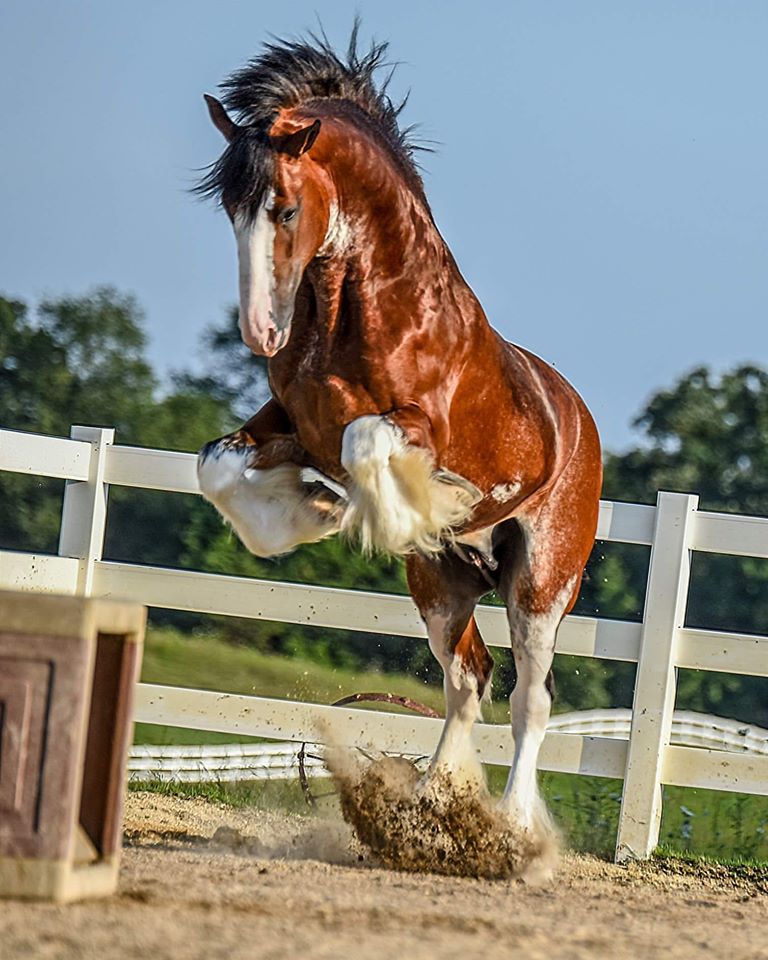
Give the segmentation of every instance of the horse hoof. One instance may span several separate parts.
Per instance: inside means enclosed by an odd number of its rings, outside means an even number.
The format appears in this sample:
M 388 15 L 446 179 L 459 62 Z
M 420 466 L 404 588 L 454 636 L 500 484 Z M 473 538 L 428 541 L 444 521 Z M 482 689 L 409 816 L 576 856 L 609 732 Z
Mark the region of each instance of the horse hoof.
M 301 469 L 300 474 L 301 481 L 306 485 L 321 491 L 337 500 L 341 500 L 347 502 L 349 498 L 345 487 L 313 467 L 306 467 Z
M 548 885 L 555 879 L 557 861 L 556 854 L 551 854 L 546 849 L 541 855 L 534 858 L 526 867 L 520 876 L 522 882 L 531 887 L 540 887 Z
M 466 496 L 467 506 L 474 506 L 483 499 L 483 494 L 473 483 L 462 476 L 444 468 L 438 468 L 435 472 L 434 479 L 441 483 L 460 488 Z

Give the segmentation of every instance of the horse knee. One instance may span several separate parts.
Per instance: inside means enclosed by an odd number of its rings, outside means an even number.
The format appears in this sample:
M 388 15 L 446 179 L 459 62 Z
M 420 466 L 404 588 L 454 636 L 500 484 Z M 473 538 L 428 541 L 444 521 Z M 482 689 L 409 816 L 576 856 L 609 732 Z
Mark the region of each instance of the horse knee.
M 366 484 L 375 479 L 376 474 L 387 468 L 392 456 L 402 451 L 406 443 L 400 431 L 386 417 L 375 415 L 366 415 L 353 420 L 345 429 L 342 436 L 341 463 L 345 470 L 357 483 Z
M 234 492 L 241 480 L 250 449 L 247 445 L 234 442 L 232 437 L 224 437 L 205 444 L 198 454 L 197 467 L 198 482 L 203 497 L 216 505 L 225 502 Z
M 546 726 L 551 710 L 552 700 L 544 682 L 522 684 L 519 680 L 510 696 L 510 712 L 513 725 L 519 730 L 532 728 L 543 730 Z

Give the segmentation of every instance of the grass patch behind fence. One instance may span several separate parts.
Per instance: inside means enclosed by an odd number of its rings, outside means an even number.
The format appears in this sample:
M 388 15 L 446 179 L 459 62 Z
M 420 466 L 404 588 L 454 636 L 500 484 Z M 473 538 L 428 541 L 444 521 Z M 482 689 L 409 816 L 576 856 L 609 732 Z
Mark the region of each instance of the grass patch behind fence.
M 146 641 L 141 678 L 143 682 L 223 691 L 232 693 L 329 704 L 348 694 L 365 691 L 394 692 L 412 697 L 438 709 L 442 707 L 442 690 L 413 678 L 374 671 L 353 671 L 316 664 L 308 660 L 267 654 L 223 641 L 213 635 L 187 636 L 171 628 L 150 629 Z M 248 742 L 255 738 L 146 724 L 136 724 L 135 742 L 161 744 Z
M 313 813 L 304 797 L 298 779 L 289 780 L 222 782 L 215 781 L 200 783 L 166 782 L 158 780 L 140 783 L 132 782 L 128 788 L 134 791 L 149 792 L 165 796 L 200 798 L 212 803 L 235 807 L 254 807 L 258 809 L 308 815 Z M 328 779 L 309 781 L 314 795 L 325 794 L 334 788 Z
M 768 797 L 664 785 L 659 847 L 667 854 L 694 854 L 726 861 L 745 859 L 768 862 Z M 561 826 L 568 846 L 575 850 L 612 857 L 615 849 L 623 781 L 545 772 L 540 775 L 543 793 L 556 820 Z

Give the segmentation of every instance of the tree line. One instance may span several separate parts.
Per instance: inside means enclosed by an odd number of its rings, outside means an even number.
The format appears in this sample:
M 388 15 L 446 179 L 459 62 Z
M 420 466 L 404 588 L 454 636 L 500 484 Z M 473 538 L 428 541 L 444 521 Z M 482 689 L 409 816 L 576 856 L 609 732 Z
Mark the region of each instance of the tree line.
M 114 426 L 119 443 L 191 451 L 242 423 L 269 396 L 265 363 L 241 345 L 235 309 L 228 312 L 202 336 L 203 371 L 178 371 L 162 382 L 149 363 L 143 313 L 135 299 L 108 287 L 81 296 L 46 299 L 34 310 L 19 300 L 0 297 L 0 427 L 67 436 L 71 423 Z M 655 503 L 657 489 L 699 493 L 703 509 L 768 516 L 768 372 L 755 365 L 742 365 L 719 375 L 701 366 L 654 395 L 632 423 L 640 439 L 629 451 L 605 454 L 604 498 L 644 503 Z M 406 592 L 402 562 L 384 556 L 366 558 L 339 537 L 303 547 L 287 557 L 267 561 L 250 555 L 209 505 L 195 497 L 112 487 L 104 555 L 107 559 L 384 592 Z M 171 620 L 186 631 L 215 630 L 230 640 L 284 655 L 303 655 L 330 664 L 414 672 L 430 680 L 439 674 L 426 645 L 403 638 L 389 638 L 281 624 L 152 611 L 154 621 Z M 768 634 L 768 561 L 695 554 L 687 624 L 749 633 Z M 56 553 L 63 482 L 0 472 L 0 548 Z M 648 549 L 597 542 L 587 569 L 576 613 L 641 620 Z M 681 670 L 678 707 L 708 711 L 768 725 L 768 699 L 765 680 Z M 561 702 L 574 708 L 630 704 L 634 671 L 630 665 L 561 656 L 555 660 Z M 510 656 L 496 650 L 496 694 L 507 693 L 515 678 Z

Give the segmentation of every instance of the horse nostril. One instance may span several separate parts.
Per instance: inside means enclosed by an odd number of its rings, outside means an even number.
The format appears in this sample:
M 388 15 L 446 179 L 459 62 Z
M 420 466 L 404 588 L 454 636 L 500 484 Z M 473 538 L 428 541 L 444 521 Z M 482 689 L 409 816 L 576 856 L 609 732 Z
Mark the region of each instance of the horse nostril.
M 266 342 L 266 348 L 268 352 L 274 350 L 277 345 L 280 335 L 278 331 L 275 327 L 271 327 L 268 332 Z

